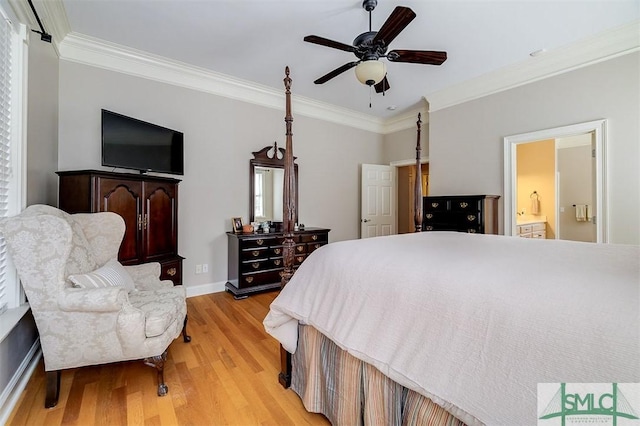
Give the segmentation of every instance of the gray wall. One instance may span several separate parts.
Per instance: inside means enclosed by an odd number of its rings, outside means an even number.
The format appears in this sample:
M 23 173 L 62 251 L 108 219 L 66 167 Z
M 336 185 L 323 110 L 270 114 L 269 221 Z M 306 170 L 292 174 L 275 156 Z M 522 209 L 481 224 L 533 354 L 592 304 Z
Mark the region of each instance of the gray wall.
M 150 80 L 66 61 L 60 61 L 59 112 L 59 142 L 58 165 L 60 170 L 85 169 L 101 169 L 100 108 L 106 109 L 182 131 L 185 135 L 185 175 L 181 177 L 179 201 L 179 253 L 185 257 L 183 280 L 186 286 L 225 282 L 227 277 L 227 231 L 231 231 L 231 217 L 242 216 L 247 222 L 249 214 L 249 162 L 254 152 L 276 141 L 283 148 L 285 141 L 284 110 L 271 109 Z M 377 134 L 297 115 L 293 102 L 294 154 L 299 165 L 299 221 L 305 225 L 331 228 L 330 242 L 357 238 L 359 231 L 359 164 L 364 163 L 380 164 L 383 159 L 383 137 Z M 195 264 L 209 263 L 209 274 L 195 275 Z
M 387 134 L 384 138 L 384 161 L 386 165 L 395 161 L 415 160 L 416 154 L 417 126 Z M 421 158 L 429 158 L 429 124 L 423 113 L 422 119 L 421 132 Z
M 429 138 L 431 195 L 478 193 L 503 195 L 503 137 L 600 119 L 608 119 L 607 181 L 610 232 L 609 241 L 613 243 L 640 244 L 640 142 L 640 78 L 640 53 L 636 52 L 536 82 L 431 113 Z M 500 233 L 504 226 L 501 217 Z
M 41 41 L 39 35 L 31 33 L 29 49 L 29 65 L 28 83 L 29 97 L 28 101 L 27 156 L 27 205 L 39 203 L 44 204 L 57 205 L 57 177 L 54 173 L 57 169 L 58 153 L 58 57 L 52 45 Z

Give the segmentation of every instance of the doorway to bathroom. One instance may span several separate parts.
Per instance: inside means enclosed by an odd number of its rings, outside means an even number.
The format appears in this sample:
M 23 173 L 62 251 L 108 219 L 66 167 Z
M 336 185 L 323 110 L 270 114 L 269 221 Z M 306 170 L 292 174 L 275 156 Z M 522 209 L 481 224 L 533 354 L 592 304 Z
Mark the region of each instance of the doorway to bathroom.
M 505 142 L 505 235 L 517 235 L 522 223 L 543 223 L 546 227 L 546 238 L 593 242 L 606 242 L 607 233 L 605 187 L 605 140 L 606 120 L 591 122 L 506 137 Z

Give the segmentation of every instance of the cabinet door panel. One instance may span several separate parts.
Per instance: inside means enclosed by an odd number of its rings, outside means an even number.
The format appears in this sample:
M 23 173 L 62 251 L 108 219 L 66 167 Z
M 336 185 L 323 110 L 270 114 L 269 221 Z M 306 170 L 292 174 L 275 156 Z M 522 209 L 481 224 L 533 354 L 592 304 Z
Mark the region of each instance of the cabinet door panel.
M 153 261 L 154 259 L 176 254 L 177 240 L 176 242 L 177 230 L 177 200 L 175 187 L 161 183 L 144 182 L 144 214 L 145 226 L 143 228 L 143 237 L 145 250 L 145 261 Z
M 118 258 L 122 262 L 133 263 L 142 261 L 139 233 L 141 232 L 141 223 L 138 221 L 142 219 L 141 204 L 141 183 L 134 181 L 120 180 L 104 178 L 98 178 L 97 183 L 100 203 L 97 207 L 96 211 L 108 211 L 117 213 L 122 216 L 125 222 L 125 234 L 120 249 Z

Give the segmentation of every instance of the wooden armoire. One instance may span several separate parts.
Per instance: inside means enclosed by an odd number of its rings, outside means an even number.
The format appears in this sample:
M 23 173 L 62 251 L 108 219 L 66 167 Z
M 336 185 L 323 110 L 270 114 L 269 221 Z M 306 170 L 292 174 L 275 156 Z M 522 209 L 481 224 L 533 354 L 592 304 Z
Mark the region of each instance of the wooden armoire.
M 161 279 L 170 279 L 177 285 L 182 285 L 182 258 L 178 252 L 178 179 L 140 174 L 118 173 L 93 170 L 78 170 L 76 171 L 59 171 L 59 208 L 69 213 L 101 212 L 108 211 L 117 213 L 124 218 L 126 227 L 125 234 L 119 251 L 118 260 L 125 265 L 132 265 L 149 262 L 159 262 L 161 266 Z

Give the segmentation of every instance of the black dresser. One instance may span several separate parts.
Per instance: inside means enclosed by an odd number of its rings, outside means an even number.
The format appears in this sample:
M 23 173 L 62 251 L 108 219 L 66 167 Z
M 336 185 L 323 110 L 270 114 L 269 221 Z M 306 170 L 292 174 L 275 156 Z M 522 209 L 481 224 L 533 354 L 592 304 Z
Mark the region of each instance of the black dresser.
M 494 234 L 498 234 L 498 200 L 501 196 L 493 195 L 458 195 L 454 196 L 431 196 L 423 197 L 423 218 L 422 231 L 456 231 L 460 232 Z
M 283 253 L 284 234 L 276 232 L 268 233 L 239 233 L 227 232 L 228 238 L 228 281 L 225 286 L 227 291 L 233 294 L 237 298 L 244 297 L 250 294 L 269 290 L 280 289 L 281 278 L 280 273 L 284 270 Z M 294 232 L 294 269 L 298 267 L 313 251 L 328 243 L 328 237 L 329 229 L 319 228 L 307 228 L 303 230 Z

